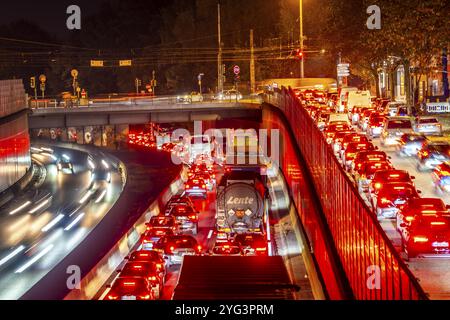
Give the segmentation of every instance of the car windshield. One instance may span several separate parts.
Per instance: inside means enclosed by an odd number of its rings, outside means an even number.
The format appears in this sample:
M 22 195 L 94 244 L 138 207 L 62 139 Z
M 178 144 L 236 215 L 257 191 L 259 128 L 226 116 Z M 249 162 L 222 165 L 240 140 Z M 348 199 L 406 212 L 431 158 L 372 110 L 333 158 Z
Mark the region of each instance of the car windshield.
M 389 119 L 387 128 L 390 129 L 408 129 L 412 128 L 411 121 L 409 120 L 390 120 Z
M 155 227 L 163 227 L 172 226 L 173 224 L 173 219 L 170 217 L 152 217 L 150 221 L 150 224 Z
M 174 246 L 177 247 L 185 247 L 183 248 L 194 247 L 196 244 L 196 240 L 192 238 L 178 238 L 176 239 L 171 239 L 173 240 L 169 241 L 169 244 Z
M 419 119 L 419 123 L 422 124 L 433 124 L 438 123 L 438 120 L 435 118 L 428 118 L 424 119 Z
M 389 182 L 398 181 L 409 181 L 410 179 L 409 175 L 407 172 L 399 171 L 384 171 L 382 172 L 377 172 L 375 176 L 376 180 Z
M 427 139 L 423 136 L 419 135 L 404 135 L 401 139 L 402 141 L 406 143 L 409 142 L 421 142 L 426 140 Z
M 382 191 L 382 195 L 389 197 L 403 196 L 407 196 L 408 197 L 416 194 L 415 188 L 409 185 L 397 185 L 391 186 L 387 185 Z

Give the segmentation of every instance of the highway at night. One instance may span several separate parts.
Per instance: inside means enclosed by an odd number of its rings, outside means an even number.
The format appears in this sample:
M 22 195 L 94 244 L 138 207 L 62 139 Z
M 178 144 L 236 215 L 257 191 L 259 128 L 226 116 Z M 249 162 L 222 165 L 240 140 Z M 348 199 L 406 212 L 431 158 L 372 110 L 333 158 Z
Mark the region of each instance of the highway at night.
M 394 308 L 409 320 L 406 312 L 435 300 L 450 300 L 450 44 L 448 0 L 378 0 L 373 3 L 359 0 L 132 0 L 79 0 L 71 4 L 64 2 L 5 0 L 0 15 L 0 301 L 78 301 L 108 308 L 118 317 L 121 310 L 129 315 L 143 305 L 148 316 L 171 320 L 205 318 L 290 319 L 307 314 L 310 301 L 315 318 L 332 309 L 330 302 L 351 302 L 332 306 L 364 318 L 368 308 L 359 312 L 352 307 L 363 301 L 413 301 L 418 303 Z M 392 315 L 386 308 L 374 306 L 370 309 Z M 88 309 L 73 308 L 90 316 Z M 54 308 L 39 305 L 45 313 Z
M 32 187 L 7 206 L 0 210 L 5 213 L 1 219 L 1 228 L 2 240 L 0 266 L 1 270 L 0 285 L 0 294 L 2 299 L 15 299 L 19 298 L 80 243 L 95 227 L 117 200 L 122 190 L 122 178 L 107 158 L 103 158 L 101 154 L 91 154 L 91 168 L 89 165 L 87 153 L 69 149 L 38 144 L 32 146 L 37 152 L 33 154 L 33 158 L 38 164 L 37 187 Z M 67 168 L 62 172 L 57 170 L 56 159 L 61 158 L 63 154 L 70 158 L 73 164 L 74 174 Z M 110 173 L 110 178 L 105 176 L 103 181 L 96 180 L 95 175 L 96 170 L 105 170 Z

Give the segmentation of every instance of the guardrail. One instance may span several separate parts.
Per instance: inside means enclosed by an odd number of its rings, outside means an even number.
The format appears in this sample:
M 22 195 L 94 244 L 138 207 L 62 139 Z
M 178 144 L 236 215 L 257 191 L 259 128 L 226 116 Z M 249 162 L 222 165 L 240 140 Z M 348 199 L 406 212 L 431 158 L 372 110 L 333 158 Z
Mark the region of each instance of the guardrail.
M 265 102 L 279 108 L 285 115 L 290 123 L 301 152 L 312 175 L 314 186 L 318 193 L 320 202 L 340 259 L 355 298 L 363 300 L 416 300 L 427 299 L 427 295 L 398 253 L 380 225 L 374 213 L 367 206 L 335 157 L 332 150 L 310 116 L 290 89 L 283 88 L 274 92 L 265 94 Z
M 33 109 L 56 108 L 67 109 L 86 108 L 90 107 L 92 108 L 106 106 L 127 105 L 131 106 L 148 105 L 159 105 L 157 106 L 166 105 L 168 106 L 173 105 L 185 105 L 198 104 L 221 103 L 227 104 L 232 103 L 247 103 L 262 104 L 262 97 L 255 95 L 247 95 L 238 100 L 234 99 L 224 99 L 220 100 L 216 99 L 211 95 L 204 95 L 204 97 L 201 101 L 183 102 L 179 102 L 176 96 L 135 97 L 121 97 L 117 98 L 113 97 L 109 98 L 100 98 L 73 100 L 60 100 L 52 98 L 34 100 L 36 99 L 29 99 L 29 107 Z

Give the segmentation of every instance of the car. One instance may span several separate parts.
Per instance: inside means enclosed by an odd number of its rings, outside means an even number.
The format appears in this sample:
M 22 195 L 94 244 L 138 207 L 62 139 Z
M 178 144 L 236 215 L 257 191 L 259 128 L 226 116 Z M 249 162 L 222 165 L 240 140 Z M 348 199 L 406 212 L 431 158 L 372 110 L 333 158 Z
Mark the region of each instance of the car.
M 187 231 L 192 233 L 192 234 L 196 235 L 198 231 L 198 211 L 194 207 L 187 205 L 182 204 L 178 204 L 173 206 L 169 213 L 169 215 L 173 216 L 175 220 L 176 230 L 179 234 Z
M 341 113 L 330 113 L 329 122 L 342 122 L 349 123 L 348 118 L 345 114 Z
M 374 162 L 370 161 L 364 163 L 360 166 L 358 168 L 355 172 L 354 176 L 358 187 L 358 191 L 362 194 L 368 191 L 371 182 L 376 172 L 382 170 L 388 170 L 393 168 L 391 163 L 387 161 L 378 161 Z
M 374 109 L 365 109 L 361 114 L 360 118 L 357 125 L 362 131 L 366 132 L 369 120 L 371 115 L 376 112 Z
M 396 148 L 397 148 L 397 154 L 400 156 L 409 156 L 407 157 L 417 156 L 418 151 L 421 149 L 423 144 L 427 139 L 424 135 L 415 133 L 405 133 L 407 134 L 403 134 L 399 140 L 399 143 Z
M 155 265 L 159 272 L 163 273 L 164 277 L 166 275 L 166 271 L 165 264 L 166 266 L 166 261 L 160 252 L 153 250 L 140 250 L 132 252 L 129 256 L 128 256 L 124 258 L 130 262 L 150 262 L 155 263 Z
M 399 209 L 398 206 L 404 205 L 408 200 L 416 198 L 420 198 L 419 193 L 414 186 L 409 183 L 396 182 L 394 183 L 388 183 L 383 186 L 376 194 L 373 199 L 374 209 L 379 220 L 386 219 L 395 219 Z
M 242 233 L 236 235 L 234 241 L 241 249 L 242 254 L 246 256 L 261 255 L 268 255 L 267 241 L 263 233 Z
M 330 113 L 326 112 L 320 112 L 315 119 L 315 120 L 317 126 L 321 131 L 324 130 L 325 126 L 326 126 L 330 119 Z
M 199 179 L 203 180 L 206 184 L 208 191 L 212 191 L 214 187 L 215 183 L 215 181 L 210 174 L 205 172 L 206 173 L 195 173 L 192 178 L 193 179 Z
M 207 199 L 207 187 L 205 181 L 201 179 L 191 178 L 190 180 L 189 178 L 185 184 L 185 193 L 190 197 L 200 197 L 206 199 Z
M 337 123 L 334 123 L 329 125 L 325 128 L 323 132 L 326 139 L 327 143 L 331 143 L 336 133 L 340 131 L 347 131 L 351 130 L 351 126 L 347 123 L 341 122 Z
M 187 205 L 195 208 L 194 204 L 191 198 L 188 196 L 184 194 L 180 194 L 182 195 L 176 195 L 172 196 L 168 203 L 166 204 L 165 209 L 165 215 L 169 215 L 170 211 L 171 210 L 173 206 L 180 204 Z
M 151 217 L 150 221 L 146 224 L 146 229 L 147 231 L 154 230 L 160 230 L 165 231 L 170 230 L 175 231 L 176 229 L 175 223 L 175 219 L 173 216 L 167 215 L 156 215 L 158 216 Z
M 379 115 L 381 116 L 377 116 L 369 118 L 366 131 L 367 135 L 371 138 L 380 136 L 386 119 L 386 118 L 387 117 Z
M 340 158 L 343 159 L 345 150 L 351 142 L 352 143 L 356 142 L 359 143 L 363 143 L 370 142 L 368 138 L 363 134 L 355 133 L 357 132 L 352 132 L 351 134 L 345 135 L 342 139 L 341 143 L 338 145 L 339 153 Z
M 448 211 L 449 206 L 446 206 L 442 200 L 438 198 L 420 198 L 409 200 L 398 213 L 397 218 L 397 229 L 401 235 L 403 249 L 407 255 L 407 259 L 414 258 L 421 254 L 446 254 L 450 253 L 450 215 Z
M 155 298 L 153 289 L 150 281 L 145 278 L 141 277 L 119 277 L 113 284 L 110 289 L 106 297 L 108 301 L 109 300 L 154 300 Z
M 352 164 L 351 170 L 357 170 L 362 167 L 363 164 L 368 163 L 378 162 L 385 161 L 389 162 L 389 158 L 386 154 L 385 152 L 377 150 L 373 150 L 369 151 L 364 151 L 358 152 Z
M 155 243 L 160 239 L 165 236 L 174 234 L 174 231 L 171 229 L 153 229 L 151 228 L 143 233 L 141 236 L 140 242 L 141 244 L 139 248 L 141 250 L 152 250 L 154 246 Z
M 161 238 L 155 245 L 154 250 L 162 252 L 167 259 L 167 264 L 168 266 L 181 263 L 185 255 L 198 255 L 202 253 L 202 246 L 198 244 L 196 239 L 190 235 L 173 235 Z
M 205 173 L 205 172 L 211 175 L 214 175 L 213 168 L 211 164 L 208 165 L 207 163 L 201 162 L 192 165 L 188 174 L 189 177 L 191 177 L 198 173 Z
M 203 100 L 203 95 L 197 92 L 190 92 L 192 93 L 188 94 L 177 96 L 177 103 L 187 103 L 198 102 L 202 102 Z
M 91 179 L 92 183 L 92 186 L 98 188 L 102 187 L 104 188 L 108 186 L 111 182 L 112 180 L 112 176 L 110 171 L 109 170 L 101 169 L 100 168 L 95 171 L 92 171 Z
M 392 101 L 394 102 L 388 102 L 387 106 L 386 107 L 387 112 L 390 117 L 395 117 L 399 115 L 399 110 L 401 110 L 401 108 L 405 108 L 407 106 L 403 103 L 399 102 Z
M 343 151 L 342 163 L 343 165 L 346 170 L 349 171 L 351 170 L 353 161 L 355 158 L 358 152 L 365 151 L 370 151 L 375 150 L 375 148 L 372 143 L 368 142 L 352 142 L 347 145 L 347 148 Z
M 218 94 L 217 98 L 215 99 L 222 101 L 232 101 L 241 100 L 243 97 L 241 93 L 234 89 L 231 89 Z
M 154 294 L 154 299 L 159 299 L 161 295 L 163 287 L 163 279 L 161 271 L 154 262 L 139 262 L 133 261 L 128 263 L 120 270 L 118 270 L 119 274 L 119 279 L 120 277 L 129 278 L 134 277 L 139 278 L 143 278 L 147 279 L 149 283 Z
M 408 171 L 402 170 L 392 169 L 387 170 L 380 170 L 375 172 L 372 180 L 369 185 L 369 198 L 373 204 L 372 200 L 375 195 L 381 190 L 382 190 L 384 186 L 389 185 L 389 183 L 401 182 L 402 183 L 408 183 L 414 186 L 413 179 L 414 181 L 415 177 L 409 175 Z
M 421 117 L 417 117 L 415 120 L 414 126 L 414 130 L 415 132 L 424 134 L 429 135 L 437 135 L 441 136 L 442 134 L 442 125 L 436 117 L 423 116 Z
M 446 161 L 436 166 L 433 171 L 432 176 L 433 184 L 436 190 L 440 192 L 445 192 L 449 193 L 450 191 L 450 161 Z
M 211 252 L 213 254 L 211 255 L 220 256 L 241 256 L 242 254 L 240 246 L 233 242 L 224 241 L 226 242 L 219 241 L 218 243 L 217 240 Z
M 74 168 L 69 156 L 63 154 L 61 158 L 58 159 L 56 163 L 57 171 L 60 172 L 72 172 L 70 173 L 74 174 Z
M 338 156 L 340 156 L 340 152 L 343 139 L 348 135 L 352 134 L 356 134 L 356 132 L 351 130 L 347 131 L 340 131 L 336 133 L 332 141 L 333 149 L 334 153 Z
M 381 145 L 384 146 L 395 146 L 399 144 L 401 136 L 406 133 L 413 133 L 412 123 L 410 117 L 388 117 L 385 121 L 380 137 Z
M 417 155 L 418 159 L 417 166 L 417 171 L 421 172 L 434 169 L 438 165 L 449 160 L 450 160 L 450 144 L 446 141 L 425 141 Z

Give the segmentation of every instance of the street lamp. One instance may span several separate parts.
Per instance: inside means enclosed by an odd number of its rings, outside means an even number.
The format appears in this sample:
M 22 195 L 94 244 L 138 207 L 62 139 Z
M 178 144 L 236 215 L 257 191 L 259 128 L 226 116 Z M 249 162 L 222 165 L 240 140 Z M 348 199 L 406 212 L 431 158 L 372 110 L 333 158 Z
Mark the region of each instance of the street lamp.
M 303 39 L 304 41 L 303 32 L 303 0 L 299 0 L 299 12 L 300 16 L 299 16 L 300 36 L 300 51 L 303 52 L 304 46 Z M 301 59 L 300 62 L 300 78 L 304 78 L 304 59 Z

